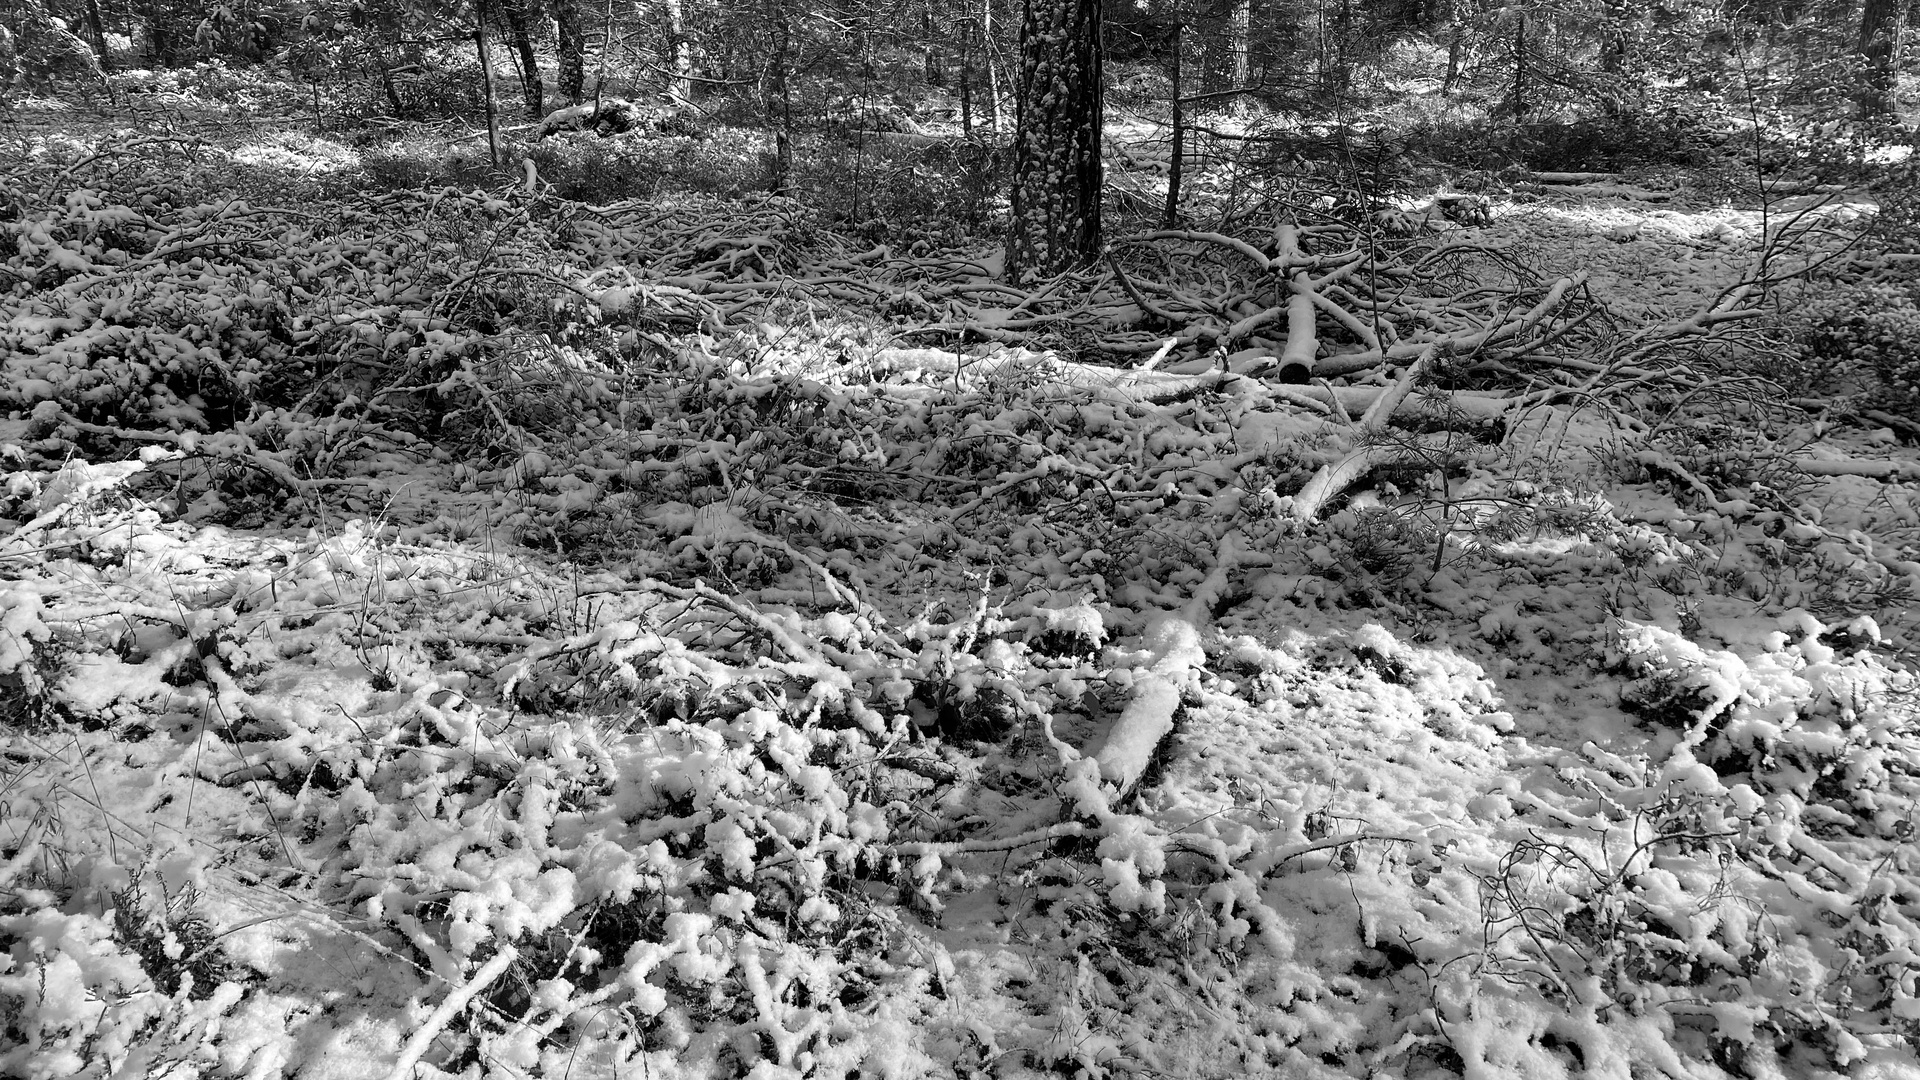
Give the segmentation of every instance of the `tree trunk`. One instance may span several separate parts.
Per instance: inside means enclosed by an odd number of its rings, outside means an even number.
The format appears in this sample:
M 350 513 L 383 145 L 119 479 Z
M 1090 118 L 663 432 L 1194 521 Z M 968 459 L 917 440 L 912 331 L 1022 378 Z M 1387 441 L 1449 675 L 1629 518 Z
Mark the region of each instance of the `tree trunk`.
M 1632 11 L 1627 0 L 1605 0 L 1601 34 L 1600 56 L 1602 109 L 1608 118 L 1617 120 L 1627 111 L 1624 106 L 1627 94 L 1634 88 L 1626 76 L 1626 63 L 1630 48 Z
M 946 85 L 946 59 L 938 39 L 931 0 L 922 10 L 922 28 L 923 71 L 926 84 L 931 87 L 942 87 Z
M 608 65 L 614 42 L 614 14 L 615 0 L 605 0 L 603 14 L 602 27 L 598 36 L 597 57 L 595 84 L 592 94 L 596 118 L 600 110 L 603 93 L 607 82 Z
M 1250 46 L 1253 0 L 1234 0 L 1230 9 L 1228 50 L 1229 58 L 1229 88 L 1237 90 L 1249 86 L 1251 81 Z
M 1873 118 L 1893 116 L 1893 95 L 1906 15 L 1906 3 L 1902 0 L 1866 0 L 1862 13 L 1857 48 L 1865 67 L 1865 78 L 1856 99 L 1864 116 Z
M 538 119 L 545 115 L 543 86 L 530 34 L 528 13 L 523 0 L 509 0 L 502 5 L 502 13 L 510 34 L 514 53 L 518 59 L 525 105 L 531 118 Z
M 98 0 L 85 0 L 85 19 L 92 39 L 91 44 L 97 54 L 100 67 L 103 72 L 111 72 L 112 66 L 106 37 L 105 20 Z
M 686 31 L 683 0 L 662 0 L 662 13 L 664 17 L 666 40 L 662 66 L 668 70 L 667 94 L 676 107 L 691 105 L 693 93 L 693 56 L 692 43 Z
M 164 69 L 178 66 L 176 38 L 171 32 L 166 11 L 152 0 L 136 0 L 135 10 L 146 24 L 148 33 L 149 57 Z
M 1103 113 L 1101 0 L 1024 0 L 1020 36 L 1020 70 L 1016 102 L 1011 219 L 1006 251 L 1006 275 L 1013 283 L 1055 274 L 1092 261 L 1099 255 L 1103 178 L 1101 154 Z
M 1316 9 L 1315 18 L 1315 85 L 1322 91 L 1332 90 L 1334 62 L 1331 28 L 1325 3 L 1321 2 Z
M 983 55 L 988 77 L 990 131 L 997 136 L 1005 130 L 999 53 L 994 40 L 993 0 L 982 0 L 983 17 L 981 34 Z
M 973 114 L 971 59 L 971 40 L 973 31 L 970 21 L 963 21 L 960 28 L 959 85 L 959 103 L 963 137 L 972 138 Z
M 1521 13 L 1517 18 L 1514 36 L 1515 67 L 1512 88 L 1512 110 L 1517 120 L 1524 120 L 1530 106 L 1527 94 L 1528 88 L 1528 64 L 1525 14 Z
M 1172 26 L 1171 59 L 1171 153 L 1169 161 L 1168 188 L 1162 218 L 1162 226 L 1169 229 L 1177 227 L 1179 216 L 1178 211 L 1184 168 L 1184 148 L 1187 135 L 1182 97 L 1184 92 L 1182 58 L 1185 25 L 1177 22 Z
M 397 88 L 392 76 L 392 65 L 384 49 L 378 49 L 376 53 L 382 87 L 391 106 L 395 119 L 406 119 L 408 112 L 397 92 Z
M 557 91 L 573 105 L 581 104 L 585 101 L 584 36 L 576 0 L 553 0 L 552 13 L 557 29 L 557 43 L 556 47 L 558 70 Z
M 497 169 L 500 165 L 499 132 L 498 118 L 495 107 L 492 63 L 486 35 L 486 14 L 484 4 L 479 11 L 480 17 L 473 33 L 481 73 L 491 166 Z
M 774 55 L 771 62 L 770 82 L 762 105 L 770 121 L 778 120 L 770 189 L 776 195 L 788 195 L 792 177 L 792 103 L 791 70 L 792 36 L 791 16 L 785 0 L 772 0 L 768 5 L 768 19 L 774 30 Z
M 22 73 L 13 34 L 4 23 L 0 21 L 0 101 L 4 101 L 14 82 L 20 78 Z

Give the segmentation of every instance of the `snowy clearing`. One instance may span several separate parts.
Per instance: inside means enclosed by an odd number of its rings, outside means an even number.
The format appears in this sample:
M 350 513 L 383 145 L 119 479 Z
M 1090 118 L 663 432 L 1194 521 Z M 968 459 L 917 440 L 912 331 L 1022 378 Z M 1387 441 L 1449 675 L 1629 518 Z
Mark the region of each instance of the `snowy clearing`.
M 1920 1075 L 1920 881 L 1913 839 L 1920 774 L 1920 452 L 1895 432 L 1681 379 L 1678 404 L 1625 363 L 1584 398 L 1544 392 L 1491 438 L 1464 440 L 1471 396 L 1420 431 L 1390 423 L 1430 389 L 1408 357 L 1376 378 L 1268 386 L 1193 339 L 1163 370 L 972 341 L 932 345 L 827 314 L 826 298 L 910 311 L 935 327 L 965 300 L 1012 326 L 1042 305 L 996 293 L 987 257 L 858 253 L 772 201 L 724 217 L 701 203 L 552 208 L 527 191 L 425 194 L 303 210 L 129 202 L 104 179 L 33 206 L 11 229 L 0 543 L 0 1071 L 15 1077 L 802 1076 L 1906 1077 Z M 1438 228 L 1547 277 L 1578 272 L 1595 310 L 1682 322 L 1740 281 L 1772 234 L 1754 212 L 1553 195 L 1496 203 L 1485 229 Z M 1477 342 L 1513 340 L 1514 366 L 1564 331 L 1497 311 Z M 1256 255 L 1315 289 L 1333 275 L 1289 234 Z M 1186 237 L 1232 280 L 1238 248 Z M 1391 355 L 1359 328 L 1341 356 Z

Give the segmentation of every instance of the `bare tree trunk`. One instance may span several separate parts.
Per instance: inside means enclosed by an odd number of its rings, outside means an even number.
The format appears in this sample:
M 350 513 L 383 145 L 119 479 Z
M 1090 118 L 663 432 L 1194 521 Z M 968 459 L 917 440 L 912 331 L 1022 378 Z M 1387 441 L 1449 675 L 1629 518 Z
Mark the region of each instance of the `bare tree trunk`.
M 1230 11 L 1228 48 L 1230 89 L 1239 89 L 1250 85 L 1251 78 L 1250 47 L 1253 0 L 1233 0 Z
M 1332 89 L 1334 61 L 1329 21 L 1324 0 L 1315 8 L 1316 30 L 1315 39 L 1316 75 L 1315 84 L 1322 90 Z
M 1351 37 L 1357 32 L 1352 0 L 1339 0 L 1338 15 L 1330 36 L 1331 54 L 1333 62 L 1334 88 L 1343 93 L 1351 89 L 1353 82 L 1353 51 Z
M 971 41 L 973 30 L 970 19 L 961 23 L 960 38 L 959 92 L 960 116 L 964 138 L 971 138 L 973 125 L 972 79 L 971 64 Z
M 663 65 L 668 71 L 667 93 L 677 107 L 691 104 L 693 93 L 693 64 L 692 43 L 686 31 L 683 0 L 662 0 L 666 39 L 666 54 Z
M 1514 35 L 1515 68 L 1512 89 L 1512 106 L 1516 120 L 1524 119 L 1530 107 L 1527 95 L 1528 85 L 1528 64 L 1526 30 L 1526 16 L 1523 12 L 1518 15 Z
M 105 20 L 98 0 L 85 0 L 85 19 L 92 39 L 91 43 L 97 55 L 99 64 L 103 73 L 112 71 L 111 60 L 106 37 Z
M 152 0 L 136 0 L 135 11 L 147 25 L 150 58 L 164 68 L 178 67 L 176 39 L 167 22 L 167 15 L 160 5 Z
M 1022 15 L 1010 230 L 1006 250 L 1006 274 L 1014 283 L 1058 273 L 1092 261 L 1099 255 L 1103 188 L 1102 151 L 1103 92 L 1101 0 L 1025 0 Z
M 1893 95 L 1906 19 L 1906 3 L 1902 0 L 1866 0 L 1862 13 L 1857 48 L 1866 69 L 1866 77 L 1856 99 L 1862 113 L 1866 117 L 1891 117 L 1894 111 Z
M 1003 110 L 1003 97 L 997 48 L 994 41 L 993 0 L 982 0 L 982 40 L 983 56 L 987 68 L 990 112 L 990 129 L 996 137 L 1005 130 Z
M 584 34 L 575 0 L 553 0 L 551 7 L 557 30 L 557 43 L 556 48 L 558 67 L 557 91 L 571 104 L 578 105 L 585 101 Z
M 783 195 L 789 192 L 792 174 L 792 99 L 791 74 L 792 31 L 790 14 L 784 0 L 770 0 L 768 6 L 771 24 L 775 33 L 775 45 L 770 74 L 771 83 L 763 106 L 770 120 L 779 120 L 770 188 L 773 193 Z
M 510 34 L 521 78 L 524 99 L 529 116 L 536 119 L 544 116 L 544 92 L 535 52 L 531 40 L 528 13 L 523 0 L 507 0 L 502 6 L 502 13 Z
M 496 169 L 500 166 L 499 129 L 495 105 L 491 58 L 486 35 L 486 12 L 483 4 L 479 12 L 479 18 L 473 33 L 482 79 L 485 110 L 488 126 L 488 142 L 491 165 Z
M 1621 113 L 1628 85 L 1623 76 L 1629 47 L 1629 22 L 1631 15 L 1627 0 L 1606 0 L 1601 47 L 1601 71 L 1604 77 L 1603 96 L 1603 107 L 1607 116 L 1618 117 Z
M 13 34 L 4 22 L 0 22 L 0 101 L 4 101 L 8 92 L 22 75 L 22 71 Z
M 381 84 L 391 106 L 395 118 L 406 119 L 407 111 L 397 93 L 397 88 L 392 76 L 392 62 L 384 48 L 375 48 L 375 60 L 378 65 Z
M 615 0 L 605 0 L 602 27 L 599 37 L 598 59 L 593 97 L 597 116 L 607 80 L 607 68 L 614 41 L 614 10 Z
M 945 56 L 938 39 L 931 0 L 926 4 L 922 9 L 922 36 L 923 68 L 925 83 L 932 88 L 946 85 L 947 77 Z
M 1182 96 L 1184 92 L 1182 60 L 1185 25 L 1176 21 L 1172 28 L 1171 57 L 1171 153 L 1169 162 L 1168 189 L 1163 212 L 1163 227 L 1171 229 L 1177 226 L 1179 215 L 1178 211 L 1184 168 L 1184 151 L 1187 134 Z

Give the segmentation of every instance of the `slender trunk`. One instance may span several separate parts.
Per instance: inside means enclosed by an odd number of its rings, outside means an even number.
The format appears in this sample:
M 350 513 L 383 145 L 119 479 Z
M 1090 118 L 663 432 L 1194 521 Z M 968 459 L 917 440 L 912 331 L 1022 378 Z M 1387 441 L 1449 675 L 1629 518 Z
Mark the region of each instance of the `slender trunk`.
M 959 93 L 960 115 L 964 138 L 971 138 L 973 124 L 971 58 L 970 46 L 972 34 L 972 28 L 969 22 L 963 22 L 961 26 L 959 69 Z
M 557 91 L 568 100 L 569 104 L 578 105 L 585 101 L 584 36 L 575 0 L 553 0 L 552 13 L 557 29 L 556 49 L 558 68 Z
M 165 13 L 154 0 L 136 0 L 135 11 L 146 24 L 150 58 L 164 69 L 177 66 L 175 38 L 169 30 Z
M 1316 9 L 1316 85 L 1323 91 L 1332 90 L 1333 80 L 1332 38 L 1325 3 L 1321 2 Z
M 792 46 L 792 31 L 788 9 L 784 0 L 771 0 L 771 21 L 775 33 L 774 54 L 769 74 L 771 82 L 764 106 L 770 119 L 779 121 L 775 139 L 775 153 L 770 188 L 776 195 L 788 194 L 792 172 L 792 107 L 790 57 Z
M 1100 252 L 1103 187 L 1102 154 L 1103 93 L 1101 0 L 1025 0 L 1022 15 L 1010 227 L 1006 250 L 1006 275 L 1015 283 L 1060 273 L 1092 261 Z
M 0 99 L 4 99 L 6 93 L 23 74 L 14 35 L 5 22 L 0 21 Z M 8 205 L 4 201 L 0 205 Z
M 398 119 L 405 119 L 407 111 L 399 98 L 396 85 L 392 76 L 392 63 L 385 49 L 377 49 L 375 55 L 383 90 L 392 108 L 394 117 Z
M 1331 35 L 1333 68 L 1336 88 L 1343 93 L 1349 90 L 1353 83 L 1351 37 L 1355 32 L 1355 21 L 1352 0 L 1340 0 L 1337 19 Z
M 1514 38 L 1515 67 L 1512 91 L 1513 111 L 1517 120 L 1524 118 L 1530 108 L 1527 96 L 1528 82 L 1528 66 L 1526 31 L 1526 15 L 1522 13 L 1517 17 Z
M 529 29 L 528 13 L 523 0 L 513 0 L 502 5 L 502 13 L 512 38 L 512 45 L 520 73 L 524 100 L 529 116 L 536 119 L 545 116 L 543 87 Z
M 930 0 L 922 9 L 922 42 L 924 79 L 929 87 L 940 87 L 946 85 L 947 77 L 945 57 L 939 44 Z
M 1176 228 L 1180 216 L 1178 211 L 1183 175 L 1186 128 L 1182 97 L 1184 93 L 1182 59 L 1184 36 L 1184 24 L 1176 22 L 1172 29 L 1171 68 L 1171 136 L 1172 146 L 1169 164 L 1168 187 L 1163 214 L 1163 228 Z
M 1230 89 L 1241 89 L 1251 84 L 1250 43 L 1252 20 L 1252 0 L 1233 0 L 1230 12 L 1228 49 Z M 1235 97 L 1236 104 L 1241 100 Z
M 497 169 L 500 165 L 499 138 L 499 126 L 495 107 L 492 65 L 485 30 L 486 14 L 484 4 L 480 10 L 479 24 L 473 32 L 481 72 L 485 112 L 488 126 L 488 140 L 491 166 Z
M 110 72 L 112 68 L 106 36 L 105 20 L 98 0 L 85 0 L 85 18 L 92 41 L 92 45 L 103 73 Z
M 998 51 L 994 43 L 993 0 L 983 0 L 982 40 L 983 54 L 987 69 L 990 112 L 990 131 L 997 136 L 1005 130 L 1003 99 Z

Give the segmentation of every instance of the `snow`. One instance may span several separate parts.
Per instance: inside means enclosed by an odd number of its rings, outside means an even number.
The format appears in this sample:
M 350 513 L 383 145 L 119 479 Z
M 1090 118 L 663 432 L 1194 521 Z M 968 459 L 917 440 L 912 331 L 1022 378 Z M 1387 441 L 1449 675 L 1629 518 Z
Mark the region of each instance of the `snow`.
M 575 266 L 559 307 L 585 343 L 506 350 L 393 307 L 414 282 L 382 279 L 386 305 L 343 305 L 326 347 L 459 371 L 433 382 L 477 431 L 424 438 L 366 400 L 199 433 L 207 403 L 115 396 L 117 434 L 67 413 L 84 367 L 48 344 L 91 323 L 23 317 L 5 425 L 0 655 L 7 774 L 0 800 L 0 1065 L 8 1075 L 481 1076 L 1358 1076 L 1913 1075 L 1913 840 L 1920 719 L 1914 712 L 1915 452 L 1891 435 L 1837 428 L 1766 460 L 1843 463 L 1797 473 L 1790 503 L 1728 473 L 1724 427 L 1681 436 L 1578 401 L 1532 408 L 1499 451 L 1297 516 L 1285 495 L 1349 452 L 1381 389 L 1345 384 L 1271 395 L 1255 372 L 1133 372 L 1022 349 L 904 350 L 829 364 L 780 339 L 815 314 L 792 305 L 725 332 L 705 290 L 778 262 L 793 234 L 753 221 L 673 285 Z M 1681 317 L 1720 287 L 1759 235 L 1751 212 L 1626 204 L 1591 189 L 1574 200 L 1499 205 L 1484 235 L 1660 317 Z M 696 312 L 699 329 L 617 369 L 592 351 L 602 324 Z M 20 234 L 33 265 L 79 274 L 59 215 Z M 201 305 L 188 320 L 230 329 L 234 306 Z M 144 310 L 128 291 L 88 319 Z
M 1196 630 L 1182 618 L 1169 615 L 1159 618 L 1145 636 L 1145 650 L 1151 655 L 1144 671 L 1131 681 L 1132 697 L 1096 757 L 1102 776 L 1122 791 L 1131 787 L 1145 771 L 1150 755 L 1175 725 L 1175 715 L 1194 668 L 1206 659 Z

